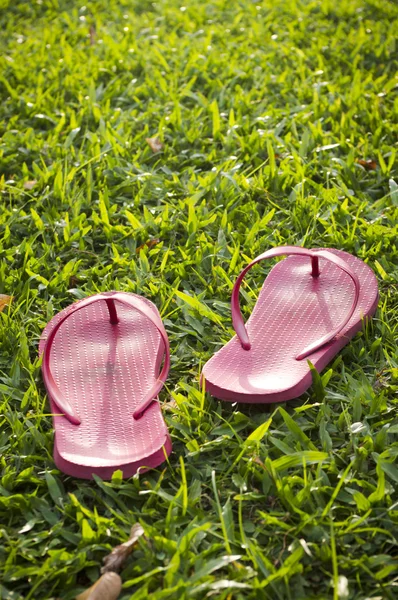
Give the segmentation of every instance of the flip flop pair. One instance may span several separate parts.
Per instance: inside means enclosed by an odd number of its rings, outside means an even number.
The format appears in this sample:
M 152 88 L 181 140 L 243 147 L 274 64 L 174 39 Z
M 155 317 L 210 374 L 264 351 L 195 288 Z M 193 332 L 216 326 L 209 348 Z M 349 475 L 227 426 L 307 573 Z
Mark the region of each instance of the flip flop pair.
M 74 477 L 91 478 L 95 474 L 104 479 L 110 479 L 115 470 L 121 470 L 124 477 L 130 477 L 138 471 L 159 466 L 171 452 L 171 442 L 158 400 L 158 395 L 166 380 L 170 365 L 169 341 L 159 313 L 154 304 L 138 295 L 122 292 L 107 292 L 88 297 L 69 306 L 54 317 L 43 331 L 39 348 L 42 358 L 42 371 L 52 410 L 55 433 L 54 460 L 59 469 Z M 282 402 L 298 397 L 310 387 L 312 378 L 308 359 L 320 372 L 362 327 L 363 322 L 375 313 L 378 300 L 377 281 L 373 272 L 364 262 L 348 253 L 333 249 L 308 249 L 290 246 L 268 250 L 251 262 L 238 277 L 232 292 L 232 320 L 236 335 L 207 362 L 202 372 L 207 390 L 215 397 L 232 402 L 261 403 Z M 245 325 L 239 305 L 239 290 L 245 274 L 261 260 L 289 255 L 273 267 L 264 283 L 252 314 Z

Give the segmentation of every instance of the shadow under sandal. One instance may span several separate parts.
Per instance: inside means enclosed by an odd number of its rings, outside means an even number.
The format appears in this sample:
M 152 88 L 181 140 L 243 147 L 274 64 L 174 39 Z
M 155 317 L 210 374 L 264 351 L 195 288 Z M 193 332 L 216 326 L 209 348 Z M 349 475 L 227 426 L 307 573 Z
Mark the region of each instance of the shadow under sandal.
M 162 463 L 171 452 L 171 441 L 157 397 L 166 380 L 170 364 L 169 341 L 159 313 L 154 303 L 137 295 L 123 292 L 105 292 L 83 299 L 71 305 L 56 315 L 45 328 L 40 340 L 39 351 L 42 356 L 42 373 L 50 401 L 55 433 L 54 460 L 60 470 L 75 477 L 91 479 L 94 473 L 104 479 L 110 479 L 115 470 L 121 470 L 124 477 L 131 477 L 140 468 L 153 468 Z
M 305 392 L 313 382 L 308 359 L 320 372 L 362 327 L 363 320 L 374 315 L 378 301 L 378 285 L 373 271 L 361 260 L 346 252 L 335 249 L 308 249 L 292 246 L 284 246 L 269 250 L 256 258 L 241 272 L 234 286 L 231 299 L 232 319 L 236 335 L 205 364 L 202 375 L 205 379 L 206 390 L 219 399 L 249 403 L 266 403 L 281 402 L 296 398 Z M 290 255 L 273 267 L 263 285 L 253 311 L 245 326 L 239 304 L 239 291 L 242 280 L 249 269 L 262 260 L 283 255 Z

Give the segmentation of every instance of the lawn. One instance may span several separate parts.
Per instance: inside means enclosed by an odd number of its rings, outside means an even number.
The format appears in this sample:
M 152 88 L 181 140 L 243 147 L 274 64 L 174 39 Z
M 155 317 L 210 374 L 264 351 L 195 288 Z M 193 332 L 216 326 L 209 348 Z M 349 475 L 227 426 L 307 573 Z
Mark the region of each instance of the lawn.
M 1 0 L 0 75 L 0 293 L 13 296 L 12 304 L 0 314 L 1 471 L 0 492 L 0 600 L 72 599 L 98 578 L 103 559 L 113 547 L 128 539 L 131 526 L 139 522 L 145 531 L 122 569 L 122 600 L 212 598 L 227 600 L 394 599 L 398 597 L 398 269 L 398 175 L 396 152 L 398 5 L 389 0 L 202 0 L 80 0 Z M 57 471 L 52 458 L 53 430 L 37 355 L 40 333 L 53 314 L 85 295 L 114 289 L 140 293 L 158 305 L 170 338 L 173 367 L 160 399 L 174 445 L 169 461 L 157 469 L 124 481 L 116 471 L 112 482 L 76 480 Z M 203 363 L 232 336 L 229 302 L 233 281 L 248 261 L 271 247 L 284 244 L 339 248 L 359 256 L 376 271 L 381 294 L 377 316 L 333 361 L 304 396 L 285 404 L 253 407 L 219 402 L 203 392 L 198 379 Z M 243 287 L 242 301 L 247 318 L 271 264 L 254 268 Z

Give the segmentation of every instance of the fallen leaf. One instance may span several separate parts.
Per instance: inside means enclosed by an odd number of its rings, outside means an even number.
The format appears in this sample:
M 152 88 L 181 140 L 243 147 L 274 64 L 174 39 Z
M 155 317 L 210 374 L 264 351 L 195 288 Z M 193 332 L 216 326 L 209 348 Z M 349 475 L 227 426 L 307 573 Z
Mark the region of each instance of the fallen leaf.
M 132 551 L 134 546 L 140 537 L 144 534 L 144 530 L 140 524 L 136 523 L 131 529 L 129 540 L 126 542 L 113 548 L 110 554 L 106 556 L 103 560 L 104 565 L 101 570 L 101 573 L 105 573 L 111 571 L 119 571 L 125 561 Z
M 148 240 L 143 244 L 138 247 L 137 246 L 136 252 L 137 254 L 143 249 L 146 247 L 150 248 L 149 249 L 155 246 L 160 243 L 160 240 L 158 239 L 151 239 L 153 240 Z
M 259 458 L 255 456 L 253 459 L 253 461 L 257 464 L 267 472 L 268 472 L 268 470 L 265 464 Z
M 92 25 L 91 24 L 89 33 L 90 37 L 90 45 L 94 45 L 95 44 L 96 36 L 96 30 L 94 26 Z
M 37 181 L 35 180 L 32 180 L 24 182 L 23 186 L 25 190 L 31 190 L 37 183 Z
M 12 297 L 7 295 L 1 294 L 0 295 L 0 312 L 2 312 L 6 306 L 7 306 L 11 303 L 12 299 Z
M 77 596 L 75 600 L 115 600 L 119 597 L 122 587 L 122 581 L 120 576 L 116 573 L 106 573 L 101 576 L 95 584 Z
M 77 276 L 75 275 L 71 275 L 69 279 L 69 288 L 76 288 L 79 280 Z
M 157 136 L 152 138 L 146 138 L 146 142 L 147 142 L 151 149 L 154 153 L 160 152 L 163 148 L 163 145 Z
M 377 164 L 374 160 L 370 159 L 366 160 L 362 159 L 358 159 L 357 162 L 359 164 L 364 168 L 367 170 L 376 170 L 377 168 Z
M 174 412 L 174 410 L 178 408 L 177 402 L 173 399 L 171 399 L 171 400 L 165 403 L 163 407 L 165 409 L 163 410 Z

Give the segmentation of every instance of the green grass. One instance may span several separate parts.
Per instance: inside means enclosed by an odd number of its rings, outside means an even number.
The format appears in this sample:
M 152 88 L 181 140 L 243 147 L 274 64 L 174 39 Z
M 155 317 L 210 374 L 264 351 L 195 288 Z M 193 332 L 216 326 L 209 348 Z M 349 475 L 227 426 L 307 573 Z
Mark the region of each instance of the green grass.
M 389 0 L 228 0 L 86 0 L 1 1 L 0 129 L 0 293 L 14 295 L 12 307 L 0 314 L 1 471 L 0 492 L 0 599 L 71 599 L 98 577 L 102 558 L 116 545 L 126 540 L 132 523 L 141 522 L 150 541 L 141 540 L 123 569 L 123 600 L 210 598 L 225 600 L 393 599 L 398 597 L 398 349 L 398 179 L 396 152 L 398 6 Z M 154 301 L 161 311 L 172 345 L 172 371 L 161 399 L 175 449 L 168 463 L 155 471 L 127 480 L 81 482 L 57 472 L 52 459 L 53 431 L 36 352 L 40 333 L 53 314 L 83 295 L 111 289 L 139 292 Z M 375 269 L 382 294 L 376 318 L 336 359 L 306 395 L 285 405 L 266 407 L 229 406 L 201 393 L 199 376 L 202 365 L 232 334 L 229 305 L 232 282 L 247 261 L 270 247 L 282 244 L 337 247 L 354 253 Z M 253 270 L 243 290 L 248 316 L 269 265 Z M 164 150 L 154 155 L 145 140 L 159 135 Z M 376 170 L 365 169 L 357 160 L 375 160 Z

